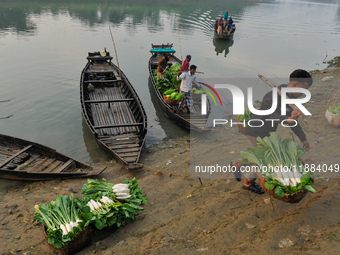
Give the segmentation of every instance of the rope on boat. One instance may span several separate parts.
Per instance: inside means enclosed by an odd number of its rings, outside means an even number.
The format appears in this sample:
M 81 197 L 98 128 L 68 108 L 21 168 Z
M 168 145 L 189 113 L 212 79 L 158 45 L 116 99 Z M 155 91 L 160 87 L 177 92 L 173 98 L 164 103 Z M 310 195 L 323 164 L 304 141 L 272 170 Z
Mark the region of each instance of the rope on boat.
M 190 178 L 190 176 L 187 176 L 175 174 L 169 173 L 159 170 L 157 170 L 155 169 L 140 163 L 134 163 L 134 165 L 139 165 L 155 172 L 162 174 L 168 175 L 170 179 L 173 176 L 181 177 L 186 178 Z

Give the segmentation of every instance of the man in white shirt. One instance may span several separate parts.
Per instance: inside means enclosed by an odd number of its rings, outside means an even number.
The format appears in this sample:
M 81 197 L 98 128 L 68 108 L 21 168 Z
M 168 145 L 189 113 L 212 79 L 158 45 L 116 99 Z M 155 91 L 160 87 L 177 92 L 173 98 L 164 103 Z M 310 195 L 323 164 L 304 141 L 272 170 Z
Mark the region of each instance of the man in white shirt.
M 188 112 L 190 111 L 190 107 L 192 103 L 190 95 L 190 92 L 193 86 L 193 82 L 194 84 L 196 81 L 196 75 L 195 73 L 197 68 L 195 65 L 191 65 L 190 67 L 190 71 L 188 72 L 183 72 L 182 74 L 178 74 L 177 79 L 178 80 L 182 80 L 180 88 L 180 93 L 184 94 L 183 95 L 183 96 L 179 103 L 179 107 L 180 109 L 184 109 L 184 107 L 186 107 Z

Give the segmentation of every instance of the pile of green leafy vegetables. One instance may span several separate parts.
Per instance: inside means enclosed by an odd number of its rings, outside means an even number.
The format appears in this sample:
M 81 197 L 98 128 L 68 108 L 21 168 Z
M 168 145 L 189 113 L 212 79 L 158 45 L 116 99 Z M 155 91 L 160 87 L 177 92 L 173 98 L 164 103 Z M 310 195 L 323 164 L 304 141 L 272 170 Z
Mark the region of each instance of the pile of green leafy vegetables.
M 262 177 L 266 179 L 265 187 L 269 190 L 274 190 L 277 195 L 281 197 L 285 194 L 292 194 L 301 190 L 305 189 L 311 192 L 315 192 L 314 188 L 310 185 L 314 183 L 314 176 L 311 172 L 306 170 L 301 158 L 305 151 L 304 149 L 300 148 L 298 144 L 290 139 L 285 139 L 281 142 L 281 137 L 275 132 L 271 132 L 269 136 L 263 138 L 257 137 L 257 149 L 252 148 L 248 148 L 247 152 L 241 151 L 242 161 L 244 163 L 253 163 L 257 166 Z
M 173 64 L 169 69 L 165 71 L 164 78 L 161 78 L 157 76 L 157 70 L 154 71 L 154 77 L 156 81 L 156 86 L 160 91 L 162 93 L 167 90 L 175 88 L 176 89 L 178 89 L 180 86 L 181 81 L 178 81 L 177 78 L 177 74 L 179 73 L 181 66 L 180 64 Z
M 130 179 L 126 179 L 123 184 L 117 184 L 109 183 L 104 179 L 101 181 L 94 179 L 88 179 L 82 189 L 83 198 L 74 198 L 73 193 L 70 197 L 66 196 L 58 195 L 55 200 L 47 204 L 42 204 L 34 206 L 34 219 L 44 224 L 49 243 L 58 248 L 69 244 L 71 240 L 89 225 L 92 224 L 98 229 L 102 229 L 106 227 L 115 226 L 119 227 L 126 222 L 134 222 L 136 219 L 136 213 L 145 209 L 139 205 L 148 203 L 146 199 L 143 195 L 143 191 L 138 184 L 136 178 Z M 116 192 L 128 192 L 126 193 L 118 193 Z
M 53 244 L 57 248 L 59 248 L 70 243 L 70 241 L 84 229 L 90 223 L 81 220 L 80 213 L 80 208 L 78 207 L 72 193 L 71 197 L 58 195 L 56 199 L 47 204 L 35 205 L 34 210 L 34 219 L 35 219 L 44 224 L 46 234 L 48 238 L 48 243 Z
M 90 222 L 98 229 L 102 229 L 106 227 L 115 226 L 120 227 L 125 222 L 132 222 L 136 221 L 135 214 L 140 211 L 145 209 L 139 205 L 148 203 L 146 199 L 143 195 L 143 190 L 138 185 L 136 178 L 131 180 L 127 179 L 123 182 L 128 185 L 130 197 L 123 200 L 117 200 L 116 195 L 113 191 L 114 184 L 108 182 L 104 179 L 101 181 L 93 179 L 89 179 L 82 189 L 83 198 L 77 200 L 79 206 L 84 213 L 81 215 L 82 219 Z M 92 211 L 88 203 L 92 200 L 102 204 L 101 206 Z M 113 202 L 102 203 L 104 197 L 108 198 Z
M 248 124 L 248 121 L 253 117 L 253 113 L 248 109 L 245 110 L 243 115 L 241 114 L 237 116 L 237 120 L 241 122 L 245 121 L 245 126 L 249 125 Z

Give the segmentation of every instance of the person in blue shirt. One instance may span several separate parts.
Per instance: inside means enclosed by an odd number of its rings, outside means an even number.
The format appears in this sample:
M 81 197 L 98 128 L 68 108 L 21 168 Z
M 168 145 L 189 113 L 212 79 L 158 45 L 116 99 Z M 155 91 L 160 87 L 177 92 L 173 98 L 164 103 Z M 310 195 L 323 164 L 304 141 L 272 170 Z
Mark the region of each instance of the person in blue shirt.
M 223 19 L 224 17 L 225 23 L 228 19 L 228 9 L 224 14 Z

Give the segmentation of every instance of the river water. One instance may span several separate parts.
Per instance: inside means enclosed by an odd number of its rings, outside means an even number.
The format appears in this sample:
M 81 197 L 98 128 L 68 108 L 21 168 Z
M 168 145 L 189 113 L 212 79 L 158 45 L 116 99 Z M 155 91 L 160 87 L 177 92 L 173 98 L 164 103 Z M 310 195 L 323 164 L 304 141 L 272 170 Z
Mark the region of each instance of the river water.
M 137 91 L 147 112 L 149 129 L 147 134 L 146 147 L 159 142 L 164 138 L 181 136 L 188 133 L 170 121 L 164 116 L 150 89 L 148 70 L 148 62 L 151 44 L 173 43 L 178 56 L 192 54 L 192 64 L 196 64 L 201 72 L 198 79 L 235 77 L 256 78 L 258 73 L 275 78 L 287 77 L 296 67 L 308 70 L 326 68 L 324 63 L 339 54 L 340 24 L 340 14 L 339 1 L 294 0 L 260 1 L 225 0 L 211 1 L 196 0 L 176 1 L 135 0 L 119 1 L 24 1 L 12 0 L 0 2 L 0 42 L 1 70 L 0 101 L 10 100 L 0 103 L 0 125 L 1 133 L 34 141 L 54 148 L 58 151 L 87 163 L 110 160 L 110 156 L 99 150 L 82 119 L 79 95 L 79 82 L 81 70 L 85 67 L 87 52 L 108 49 L 115 56 L 109 29 L 111 27 L 117 50 L 119 65 Z M 217 41 L 213 39 L 213 27 L 215 20 L 223 14 L 228 9 L 237 27 L 233 42 Z

